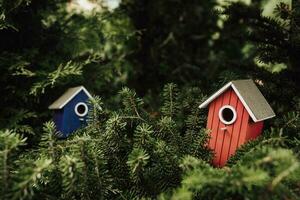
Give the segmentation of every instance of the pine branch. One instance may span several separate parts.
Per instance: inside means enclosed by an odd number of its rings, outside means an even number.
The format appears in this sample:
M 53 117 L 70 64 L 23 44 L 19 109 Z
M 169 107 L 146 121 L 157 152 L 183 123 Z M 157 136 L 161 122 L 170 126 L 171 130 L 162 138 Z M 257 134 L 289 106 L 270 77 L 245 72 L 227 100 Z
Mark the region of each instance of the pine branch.
M 71 61 L 69 61 L 65 64 L 60 64 L 57 69 L 51 72 L 47 73 L 46 72 L 47 76 L 42 79 L 44 80 L 34 83 L 30 91 L 30 94 L 36 96 L 39 94 L 43 94 L 44 93 L 46 88 L 49 87 L 54 87 L 55 84 L 57 84 L 57 82 L 68 77 L 70 77 L 76 75 L 78 75 L 77 76 L 82 74 L 82 69 L 84 64 L 80 63 L 78 63 Z M 43 72 L 40 73 L 44 74 Z
M 1 183 L 1 196 L 5 197 L 7 196 L 7 192 L 9 189 L 9 184 L 11 184 L 11 167 L 13 160 L 13 153 L 17 151 L 21 146 L 25 145 L 26 138 L 23 138 L 19 135 L 10 130 L 6 130 L 4 131 L 0 131 L 0 167 L 1 173 L 0 177 Z
M 63 199 L 76 198 L 80 198 L 82 194 L 81 195 L 81 190 L 83 190 L 78 187 L 79 185 L 80 177 L 82 177 L 82 171 L 83 163 L 78 159 L 77 158 L 66 155 L 61 159 L 60 165 L 62 172 L 63 184 L 63 188 L 64 194 L 63 192 L 62 197 Z
M 52 160 L 50 159 L 39 159 L 34 162 L 33 166 L 27 166 L 19 171 L 16 175 L 17 175 L 16 179 L 17 179 L 13 188 L 13 195 L 12 199 L 28 199 L 34 196 L 34 188 L 38 187 L 40 179 L 44 178 L 43 177 L 43 175 L 51 166 Z
M 147 164 L 150 157 L 143 149 L 138 148 L 134 148 L 128 157 L 127 165 L 130 167 L 131 171 L 131 175 L 135 183 L 139 183 L 141 178 L 141 173 L 143 172 L 144 168 Z
M 142 118 L 140 113 L 139 110 L 140 110 L 142 105 L 144 104 L 143 100 L 137 97 L 136 98 L 136 93 L 128 88 L 124 87 L 119 93 L 121 96 L 123 104 L 125 108 L 124 107 L 126 114 L 127 112 L 130 116 L 131 115 L 135 116 L 142 121 L 144 121 L 146 120 Z
M 170 83 L 166 85 L 165 86 L 162 93 L 163 99 L 163 101 L 164 103 L 161 109 L 162 114 L 165 116 L 170 117 L 172 118 L 178 110 L 179 108 L 179 106 L 177 102 L 179 93 L 178 94 L 178 90 L 177 85 L 173 84 L 174 83 Z

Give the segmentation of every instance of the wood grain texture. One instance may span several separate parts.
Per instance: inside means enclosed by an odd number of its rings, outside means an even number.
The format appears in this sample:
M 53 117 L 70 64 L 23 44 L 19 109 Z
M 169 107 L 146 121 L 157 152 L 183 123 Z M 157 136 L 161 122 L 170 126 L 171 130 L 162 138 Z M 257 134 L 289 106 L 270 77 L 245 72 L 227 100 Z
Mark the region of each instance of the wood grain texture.
M 217 132 L 217 136 L 215 148 L 215 155 L 213 163 L 217 166 L 222 166 L 220 163 L 222 151 L 224 140 L 224 135 L 228 133 L 224 130 L 221 129 L 226 127 L 226 125 L 219 120 L 219 126 Z M 230 101 L 231 94 L 231 90 L 226 90 L 228 91 L 224 92 L 222 96 L 223 96 L 222 106 L 221 107 L 225 105 L 228 105 Z M 215 111 L 215 114 L 219 116 L 219 109 Z
M 239 99 L 237 99 L 236 108 L 237 115 L 237 119 L 233 126 L 230 142 L 230 144 L 228 152 L 227 159 L 228 159 L 235 153 L 238 142 L 239 137 L 241 128 L 243 114 L 244 114 L 245 109 L 243 105 Z
M 213 124 L 214 112 L 215 102 L 212 102 L 209 106 L 209 110 L 208 114 L 207 125 L 206 129 L 209 130 L 209 134 L 211 138 L 212 124 Z M 210 144 L 211 140 L 209 140 L 207 145 L 210 147 Z
M 224 140 L 222 149 L 219 164 L 220 162 L 220 166 L 224 166 L 226 163 L 228 159 L 228 156 L 230 147 L 232 140 L 234 130 L 237 126 L 237 123 L 235 122 L 231 125 L 227 125 L 227 129 L 225 134 L 224 135 Z M 230 99 L 229 105 L 236 109 L 237 111 L 238 98 L 236 94 L 235 94 L 233 90 L 231 90 Z
M 241 147 L 240 146 L 246 142 L 247 132 L 248 125 L 249 119 L 249 115 L 247 111 L 245 110 L 247 109 L 244 109 L 241 125 L 240 136 L 239 136 L 237 148 Z
M 235 152 L 238 146 L 241 133 L 242 127 L 243 115 L 247 112 L 245 108 L 242 105 L 241 107 L 240 105 L 240 101 L 238 104 L 239 107 L 240 106 L 240 108 L 238 107 L 238 114 L 240 117 L 239 116 L 239 121 L 237 125 L 237 128 L 234 133 L 233 138 L 233 143 L 231 145 L 230 151 L 230 155 L 233 155 Z
M 209 148 L 213 150 L 215 149 L 216 142 L 217 138 L 218 130 L 217 132 L 219 125 L 220 121 L 217 112 L 218 114 L 218 111 L 221 107 L 222 106 L 223 96 L 221 96 L 215 100 L 214 112 L 213 117 L 213 121 L 211 131 L 210 137 L 211 136 L 209 144 Z
M 213 101 L 209 106 L 209 111 L 208 116 L 207 127 L 210 131 L 210 138 L 208 143 L 208 147 L 215 153 L 212 163 L 214 166 L 221 167 L 225 165 L 228 160 L 236 151 L 240 146 L 249 140 L 255 138 L 260 135 L 263 127 L 263 122 L 254 123 L 250 118 L 250 116 L 238 96 L 233 89 L 230 88 Z M 230 105 L 235 109 L 237 113 L 237 117 L 236 121 L 232 124 L 226 125 L 219 120 L 219 110 L 226 105 Z M 226 128 L 225 130 L 222 128 Z

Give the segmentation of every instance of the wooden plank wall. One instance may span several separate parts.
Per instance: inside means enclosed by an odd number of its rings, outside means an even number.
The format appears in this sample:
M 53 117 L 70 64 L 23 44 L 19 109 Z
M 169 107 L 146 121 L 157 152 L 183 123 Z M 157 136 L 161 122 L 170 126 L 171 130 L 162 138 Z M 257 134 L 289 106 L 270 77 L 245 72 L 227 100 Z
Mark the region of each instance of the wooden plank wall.
M 247 130 L 249 115 L 235 93 L 232 89 L 229 89 L 221 95 L 214 101 L 210 104 L 208 116 L 207 129 L 211 130 L 210 135 L 210 139 L 208 145 L 208 147 L 214 151 L 215 155 L 213 161 L 213 165 L 221 167 L 225 165 L 228 159 L 235 153 L 236 149 L 246 141 L 247 137 Z M 226 125 L 221 122 L 218 115 L 220 108 L 224 105 L 230 105 L 236 109 L 237 115 L 237 119 L 234 123 L 230 125 Z M 220 129 L 226 127 L 226 130 L 222 130 Z

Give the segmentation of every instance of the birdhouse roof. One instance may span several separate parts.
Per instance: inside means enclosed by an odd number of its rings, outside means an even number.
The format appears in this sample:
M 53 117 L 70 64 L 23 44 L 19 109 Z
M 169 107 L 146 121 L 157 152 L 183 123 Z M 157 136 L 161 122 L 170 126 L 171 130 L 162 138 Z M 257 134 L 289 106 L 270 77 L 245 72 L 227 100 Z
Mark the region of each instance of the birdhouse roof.
M 238 80 L 232 81 L 228 83 L 211 96 L 198 107 L 200 108 L 204 108 L 229 88 L 231 87 L 235 92 L 242 103 L 248 112 L 253 121 L 256 122 L 262 121 L 276 116 L 274 112 L 264 97 L 255 84 L 251 79 L 246 79 L 248 80 Z
M 82 86 L 78 86 L 78 87 L 69 88 L 66 92 L 55 101 L 47 108 L 52 109 L 61 109 L 76 96 L 79 92 L 84 91 L 85 94 L 90 98 L 92 98 L 91 94 Z

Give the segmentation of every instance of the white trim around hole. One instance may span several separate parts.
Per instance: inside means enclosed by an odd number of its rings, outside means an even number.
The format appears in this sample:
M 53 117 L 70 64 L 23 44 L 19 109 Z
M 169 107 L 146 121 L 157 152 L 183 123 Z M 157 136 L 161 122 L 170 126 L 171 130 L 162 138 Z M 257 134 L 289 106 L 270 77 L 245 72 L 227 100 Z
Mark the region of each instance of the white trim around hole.
M 85 117 L 83 116 L 87 115 L 88 111 L 88 107 L 86 103 L 82 102 L 78 102 L 80 103 L 77 103 L 74 109 L 75 112 L 77 116 L 81 117 Z M 81 106 L 81 105 L 85 107 L 85 111 L 83 113 L 79 113 L 78 111 L 78 107 Z
M 226 106 L 222 106 L 219 111 L 219 118 L 221 121 L 223 123 L 227 125 L 229 125 L 235 122 L 237 118 L 237 114 L 235 108 L 229 105 L 224 105 Z M 225 120 L 223 117 L 223 110 L 226 109 L 226 108 L 231 110 L 233 112 L 233 116 L 231 120 L 229 121 Z

